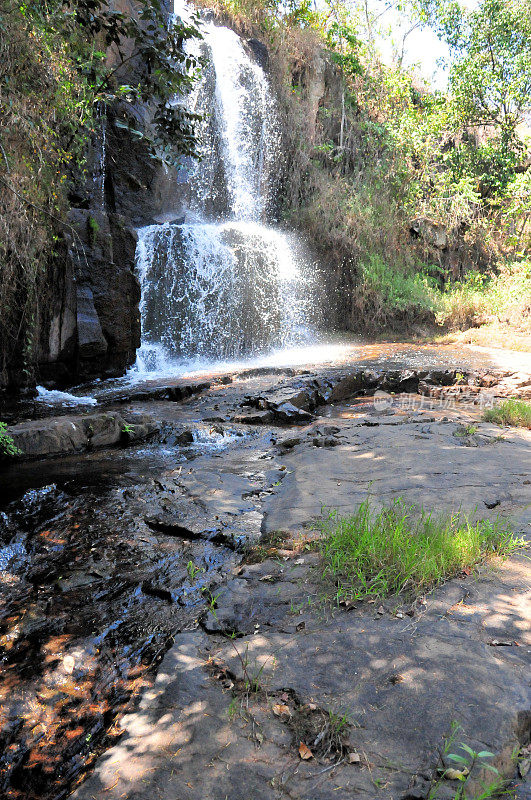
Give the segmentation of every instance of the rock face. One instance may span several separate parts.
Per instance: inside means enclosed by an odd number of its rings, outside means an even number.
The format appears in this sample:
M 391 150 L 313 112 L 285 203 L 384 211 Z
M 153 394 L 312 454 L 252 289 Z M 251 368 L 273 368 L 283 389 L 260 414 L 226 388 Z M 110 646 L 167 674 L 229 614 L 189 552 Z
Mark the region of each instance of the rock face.
M 87 182 L 73 189 L 70 196 L 71 208 L 64 230 L 64 240 L 58 244 L 58 254 L 48 271 L 46 295 L 40 298 L 36 356 L 36 380 L 41 383 L 66 386 L 90 377 L 109 377 L 121 375 L 134 362 L 136 351 L 140 343 L 139 286 L 135 273 L 136 227 L 152 223 L 171 206 L 173 211 L 179 208 L 179 197 L 173 186 L 178 183 L 173 172 L 166 171 L 153 161 L 143 141 L 132 135 L 128 129 L 143 130 L 150 116 L 148 108 L 141 103 L 132 106 L 121 101 L 115 103 L 99 117 L 97 129 L 87 155 Z M 132 59 L 121 77 L 133 83 L 145 66 Z M 115 9 L 127 15 L 135 12 L 135 0 L 116 0 Z M 27 376 L 13 374 L 13 388 L 27 384 Z M 170 12 L 170 3 L 161 3 Z
M 70 214 L 70 221 L 75 234 L 71 238 L 69 251 L 77 281 L 77 357 L 76 372 L 81 377 L 96 375 L 110 376 L 123 374 L 126 368 L 134 362 L 136 349 L 140 343 L 140 318 L 138 308 L 140 297 L 140 289 L 134 270 L 136 234 L 125 217 L 115 214 L 74 208 Z

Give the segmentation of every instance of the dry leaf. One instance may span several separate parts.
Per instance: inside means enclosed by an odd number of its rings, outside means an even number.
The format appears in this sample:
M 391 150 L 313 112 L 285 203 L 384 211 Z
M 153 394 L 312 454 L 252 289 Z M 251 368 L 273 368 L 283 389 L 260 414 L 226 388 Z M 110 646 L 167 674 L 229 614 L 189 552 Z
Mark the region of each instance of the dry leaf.
M 347 609 L 350 609 L 356 606 L 356 601 L 349 599 L 342 599 L 339 601 L 339 605 Z
M 317 709 L 317 705 L 315 703 L 311 702 L 309 702 L 306 707 L 311 711 L 313 711 Z
M 348 757 L 348 761 L 352 764 L 361 762 L 361 758 L 359 754 L 354 752 L 350 752 Z
M 312 758 L 313 754 L 309 747 L 301 741 L 299 748 L 299 754 L 301 759 L 304 760 L 308 760 Z
M 291 716 L 291 712 L 288 706 L 284 704 L 276 704 L 272 706 L 273 713 L 277 716 Z
M 463 780 L 469 773 L 469 769 L 465 767 L 462 771 L 454 768 L 449 768 L 445 770 L 444 774 L 444 778 L 448 780 Z

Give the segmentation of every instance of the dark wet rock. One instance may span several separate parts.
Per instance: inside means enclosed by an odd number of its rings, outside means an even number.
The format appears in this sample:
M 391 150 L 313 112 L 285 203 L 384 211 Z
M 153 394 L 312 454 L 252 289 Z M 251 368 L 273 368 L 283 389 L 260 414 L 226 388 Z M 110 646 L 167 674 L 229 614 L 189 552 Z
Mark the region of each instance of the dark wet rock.
M 84 432 L 88 440 L 88 444 L 92 447 L 98 448 L 113 445 L 119 442 L 125 423 L 121 417 L 116 413 L 103 413 L 105 414 L 92 415 L 80 420 Z
M 279 447 L 284 448 L 282 449 L 288 450 L 292 449 L 300 444 L 301 440 L 299 437 L 291 437 L 283 440 L 279 443 Z
M 81 570 L 80 572 L 75 572 L 65 577 L 58 578 L 57 585 L 61 592 L 66 592 L 75 591 L 88 586 L 92 585 L 98 581 L 101 577 Z
M 172 594 L 170 590 L 163 586 L 157 584 L 152 581 L 148 580 L 143 582 L 141 586 L 142 591 L 149 596 L 153 597 L 170 602 L 172 602 Z
M 289 402 L 285 402 L 270 410 L 272 411 L 274 421 L 280 424 L 293 424 L 308 423 L 314 418 L 313 415 Z
M 101 448 L 139 440 L 147 437 L 159 429 L 159 424 L 148 415 L 120 414 L 116 412 L 103 412 L 84 416 L 69 416 L 55 417 L 22 423 L 9 427 L 8 432 L 17 448 L 21 451 L 19 459 L 37 458 L 45 456 L 55 456 L 78 452 L 91 448 Z
M 107 350 L 107 342 L 103 334 L 99 318 L 95 309 L 92 291 L 89 286 L 77 286 L 77 320 L 78 342 L 78 350 L 80 358 L 94 358 L 105 354 Z
M 176 402 L 180 402 L 187 399 L 208 389 L 211 385 L 211 381 L 206 381 L 194 382 L 185 380 L 172 382 L 171 384 L 150 386 L 151 385 L 137 386 L 133 386 L 125 390 L 123 388 L 107 390 L 98 395 L 98 400 L 103 403 L 127 403 L 136 401 L 163 400 L 168 400 Z
M 380 375 L 372 373 L 368 374 L 363 370 L 359 370 L 343 377 L 333 385 L 330 394 L 326 397 L 326 402 L 337 403 L 349 398 L 359 393 L 363 390 L 370 390 L 377 387 L 379 382 Z
M 269 67 L 269 55 L 267 47 L 264 43 L 254 38 L 249 38 L 246 43 L 249 50 L 250 50 L 256 61 L 266 72 Z
M 84 378 L 96 375 L 115 376 L 123 374 L 126 368 L 134 362 L 136 350 L 140 343 L 140 323 L 138 309 L 140 298 L 140 287 L 134 272 L 136 241 L 136 232 L 122 215 L 93 209 L 75 208 L 69 212 L 70 228 L 67 235 L 69 243 L 69 257 L 72 263 L 77 287 L 77 354 L 76 373 Z
M 232 421 L 239 424 L 258 425 L 264 425 L 273 422 L 274 418 L 273 412 L 268 410 L 258 410 L 254 411 L 248 411 L 237 414 L 232 417 Z
M 148 526 L 154 530 L 161 532 L 167 535 L 174 536 L 193 541 L 200 538 L 212 539 L 213 535 L 220 531 L 220 527 L 206 527 L 197 521 L 191 521 L 190 517 L 185 520 L 181 521 L 170 515 L 159 514 L 155 515 L 146 516 L 144 520 Z
M 315 447 L 335 447 L 341 444 L 340 440 L 334 437 L 328 436 L 319 436 L 313 438 L 312 442 Z

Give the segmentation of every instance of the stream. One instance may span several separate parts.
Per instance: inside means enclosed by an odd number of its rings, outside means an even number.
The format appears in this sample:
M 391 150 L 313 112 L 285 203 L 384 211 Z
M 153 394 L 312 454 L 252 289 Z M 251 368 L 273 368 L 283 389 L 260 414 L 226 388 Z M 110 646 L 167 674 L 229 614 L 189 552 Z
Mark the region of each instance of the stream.
M 389 369 L 455 368 L 460 362 L 492 364 L 493 356 L 404 344 L 370 344 L 319 338 L 320 294 L 315 265 L 297 236 L 281 227 L 276 217 L 275 194 L 281 163 L 276 105 L 264 69 L 248 45 L 232 31 L 213 22 L 206 15 L 200 49 L 208 64 L 189 102 L 192 111 L 206 112 L 200 130 L 204 159 L 190 171 L 185 220 L 148 226 L 138 231 L 137 268 L 141 286 L 142 343 L 135 366 L 124 379 L 96 382 L 64 393 L 41 389 L 38 398 L 18 409 L 20 418 L 33 418 L 123 407 L 152 415 L 161 426 L 155 437 L 125 448 L 109 448 L 45 460 L 22 462 L 3 468 L 0 508 L 0 644 L 3 662 L 0 684 L 0 796 L 16 800 L 63 800 L 120 734 L 120 719 L 154 678 L 159 663 L 178 632 L 198 627 L 222 583 L 235 573 L 248 547 L 261 539 L 263 500 L 273 495 L 285 476 L 275 425 L 249 425 L 236 420 L 250 398 L 321 369 L 320 377 L 347 364 Z M 181 377 L 207 379 L 208 391 L 180 402 L 149 398 L 149 392 Z M 103 159 L 95 186 L 103 204 Z M 133 399 L 143 389 L 147 398 Z M 175 11 L 186 18 L 187 7 Z

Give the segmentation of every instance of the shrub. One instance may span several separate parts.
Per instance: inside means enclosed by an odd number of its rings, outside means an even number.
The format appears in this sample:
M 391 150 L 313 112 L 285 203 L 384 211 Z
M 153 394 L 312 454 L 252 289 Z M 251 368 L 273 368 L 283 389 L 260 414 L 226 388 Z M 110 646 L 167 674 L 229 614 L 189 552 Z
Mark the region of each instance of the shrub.
M 452 285 L 438 297 L 438 321 L 452 328 L 461 328 L 465 326 L 477 325 L 492 320 L 511 322 L 513 326 L 519 322 L 523 326 L 529 325 L 529 299 L 531 295 L 531 262 L 524 261 L 503 264 L 497 276 L 489 277 L 477 272 L 469 273 L 463 281 Z

